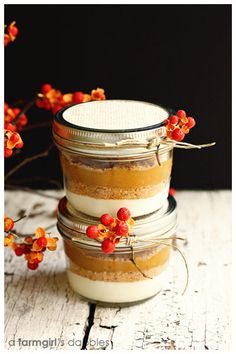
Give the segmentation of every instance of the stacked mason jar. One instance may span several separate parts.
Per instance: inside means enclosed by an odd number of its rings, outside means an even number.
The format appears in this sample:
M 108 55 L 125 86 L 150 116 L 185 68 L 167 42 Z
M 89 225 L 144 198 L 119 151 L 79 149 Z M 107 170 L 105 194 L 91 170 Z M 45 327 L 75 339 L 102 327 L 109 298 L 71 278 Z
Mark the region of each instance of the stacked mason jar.
M 176 217 L 176 203 L 173 197 L 169 197 L 169 192 L 173 155 L 173 145 L 165 144 L 166 131 L 163 123 L 170 115 L 169 111 L 157 105 L 144 102 L 124 100 L 105 100 L 73 105 L 58 112 L 53 122 L 53 137 L 59 151 L 64 180 L 65 196 L 59 203 L 58 222 L 58 229 L 63 238 L 66 257 L 69 283 L 76 292 L 92 301 L 128 304 L 146 299 L 160 292 L 166 275 L 165 270 L 168 264 L 171 249 L 170 240 L 175 235 Z M 111 254 L 104 253 L 98 240 L 87 237 L 86 230 L 89 225 L 99 225 L 101 214 L 109 214 L 116 218 L 117 211 L 122 207 L 130 210 L 134 223 L 130 236 L 118 243 Z

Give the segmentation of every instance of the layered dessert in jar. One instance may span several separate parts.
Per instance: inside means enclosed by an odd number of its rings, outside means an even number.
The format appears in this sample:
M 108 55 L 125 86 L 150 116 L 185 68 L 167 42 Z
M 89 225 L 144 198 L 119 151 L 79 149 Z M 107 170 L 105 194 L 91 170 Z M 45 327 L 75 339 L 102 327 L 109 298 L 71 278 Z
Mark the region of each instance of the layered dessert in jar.
M 61 152 L 60 157 L 64 176 L 64 180 L 66 195 L 71 204 L 77 209 L 86 214 L 98 217 L 102 213 L 108 212 L 113 213 L 123 205 L 130 209 L 134 217 L 151 213 L 162 206 L 168 195 L 172 162 L 172 151 L 167 152 L 159 155 L 159 160 L 158 162 L 155 154 L 143 158 L 124 160 L 120 158 L 110 160 L 102 158 L 83 157 L 73 154 Z
M 58 224 L 58 228 L 63 238 L 65 252 L 67 260 L 67 271 L 69 283 L 74 290 L 81 295 L 91 300 L 109 303 L 130 303 L 144 300 L 153 296 L 158 293 L 166 282 L 166 268 L 168 264 L 171 249 L 170 244 L 170 238 L 174 236 L 175 232 L 176 218 L 176 204 L 174 199 L 170 197 L 159 211 L 147 216 L 136 219 L 130 237 L 133 237 L 132 247 L 128 242 L 119 242 L 112 253 L 104 253 L 104 249 L 101 249 L 101 245 L 97 240 L 89 239 L 86 235 L 86 229 L 88 229 L 88 225 L 96 223 L 98 219 L 92 218 L 88 218 L 83 214 L 76 211 L 68 202 L 66 198 L 62 199 L 59 205 Z
M 133 217 L 146 215 L 162 207 L 168 195 L 171 174 L 173 154 L 173 147 L 157 143 L 165 135 L 166 131 L 161 124 L 169 115 L 168 111 L 159 106 L 142 102 L 134 101 L 106 100 L 108 101 L 91 102 L 73 106 L 60 111 L 54 121 L 54 139 L 60 151 L 60 159 L 64 177 L 64 183 L 66 195 L 70 203 L 78 210 L 88 215 L 98 217 L 103 213 L 108 212 L 113 213 L 124 205 L 131 210 Z M 126 144 L 126 140 L 131 140 L 132 144 Z M 151 146 L 152 139 L 158 140 Z

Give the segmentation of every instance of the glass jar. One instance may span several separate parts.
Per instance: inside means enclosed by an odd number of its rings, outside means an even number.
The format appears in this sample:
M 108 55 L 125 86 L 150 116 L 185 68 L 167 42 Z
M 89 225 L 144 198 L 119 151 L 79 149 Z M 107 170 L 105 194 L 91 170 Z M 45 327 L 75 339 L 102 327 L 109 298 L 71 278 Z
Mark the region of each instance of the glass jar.
M 98 223 L 97 219 L 90 217 L 90 218 L 74 209 L 65 197 L 59 202 L 58 221 L 58 229 L 63 238 L 65 252 L 67 260 L 67 269 L 68 279 L 71 286 L 77 293 L 90 300 L 98 302 L 128 304 L 144 300 L 149 298 L 161 291 L 166 276 L 165 272 L 170 255 L 172 238 L 175 234 L 176 220 L 176 203 L 173 197 L 169 197 L 161 209 L 147 216 L 141 217 L 136 219 L 131 234 L 128 238 L 129 242 L 124 241 L 119 243 L 112 254 L 106 254 L 101 251 L 101 245 L 98 241 L 90 239 L 86 235 L 86 229 L 89 225 Z M 132 243 L 129 243 L 132 238 Z
M 78 210 L 88 215 L 98 217 L 104 213 L 115 213 L 121 206 L 129 208 L 133 217 L 145 215 L 155 211 L 162 207 L 168 196 L 173 156 L 173 147 L 161 143 L 165 133 L 163 122 L 169 115 L 168 111 L 159 106 L 148 103 L 135 101 L 108 100 L 78 104 L 62 110 L 57 114 L 54 120 L 53 130 L 54 140 L 60 152 L 60 158 L 64 179 L 64 184 L 66 195 L 70 203 Z

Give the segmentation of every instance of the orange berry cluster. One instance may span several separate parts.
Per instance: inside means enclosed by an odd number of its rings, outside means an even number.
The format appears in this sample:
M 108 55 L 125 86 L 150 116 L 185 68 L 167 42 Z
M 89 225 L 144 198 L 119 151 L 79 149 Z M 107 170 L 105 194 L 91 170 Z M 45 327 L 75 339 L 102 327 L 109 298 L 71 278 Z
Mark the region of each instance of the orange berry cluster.
M 21 109 L 17 107 L 12 108 L 6 103 L 4 103 L 4 128 L 8 130 L 11 130 L 12 132 L 21 131 L 28 122 L 28 119 L 26 115 L 25 114 L 21 114 Z
M 101 224 L 97 225 L 91 225 L 87 227 L 86 231 L 86 235 L 91 239 L 95 239 L 101 243 L 101 248 L 104 253 L 108 254 L 112 253 L 115 249 L 116 245 L 120 242 L 121 238 L 123 237 L 127 238 L 134 224 L 134 220 L 131 217 L 130 211 L 126 208 L 120 208 L 117 213 L 117 219 L 108 214 L 103 214 L 100 218 Z
M 103 100 L 106 98 L 103 88 L 97 88 L 96 90 L 92 90 L 90 94 L 86 94 L 80 91 L 72 93 L 68 93 L 64 94 L 60 91 L 53 88 L 50 83 L 45 83 L 41 88 L 41 93 L 37 94 L 39 98 L 36 103 L 39 108 L 42 108 L 47 110 L 51 110 L 54 115 L 57 111 L 72 104 L 87 102 L 93 100 Z
M 17 27 L 15 26 L 16 22 L 14 21 L 8 26 L 6 26 L 6 33 L 4 33 L 4 47 L 8 45 L 9 43 L 14 41 L 15 40 L 17 36 L 19 31 Z
M 167 137 L 173 140 L 177 141 L 181 141 L 184 139 L 185 135 L 189 133 L 190 129 L 194 127 L 196 123 L 194 118 L 192 117 L 188 117 L 186 116 L 186 112 L 183 110 L 178 110 L 176 115 L 172 115 L 166 120 L 164 122 L 166 126 Z
M 29 269 L 34 270 L 38 268 L 39 263 L 41 263 L 44 257 L 44 253 L 47 249 L 51 251 L 56 250 L 58 238 L 54 237 L 46 237 L 46 233 L 44 229 L 40 227 L 35 231 L 35 237 L 30 236 L 24 237 L 19 243 L 19 237 L 12 232 L 14 225 L 14 221 L 10 218 L 5 216 L 4 221 L 4 234 L 5 232 L 4 241 L 4 246 L 9 247 L 14 251 L 17 256 L 22 256 L 23 254 L 26 261 L 27 261 L 27 265 Z
M 13 155 L 13 150 L 14 148 L 19 149 L 23 147 L 23 142 L 19 133 L 4 129 L 4 157 L 8 158 Z
M 21 137 L 19 133 L 28 122 L 28 120 L 25 114 L 20 115 L 21 111 L 18 107 L 12 108 L 6 103 L 4 103 L 4 156 L 7 158 L 11 156 L 12 156 L 14 148 L 19 149 L 23 147 L 23 142 Z

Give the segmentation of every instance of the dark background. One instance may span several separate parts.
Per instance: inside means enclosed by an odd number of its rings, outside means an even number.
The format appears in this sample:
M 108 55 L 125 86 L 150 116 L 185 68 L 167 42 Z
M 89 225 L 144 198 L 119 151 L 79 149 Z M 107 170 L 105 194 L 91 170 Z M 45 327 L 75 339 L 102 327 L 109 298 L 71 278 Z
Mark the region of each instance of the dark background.
M 122 98 L 148 101 L 177 109 L 182 108 L 197 119 L 197 124 L 185 140 L 197 144 L 217 141 L 216 147 L 200 150 L 183 150 L 175 149 L 174 165 L 171 185 L 178 189 L 220 189 L 231 188 L 231 5 L 6 5 L 5 10 L 5 25 L 15 20 L 20 31 L 18 38 L 5 49 L 5 99 L 10 104 L 20 99 L 29 100 L 39 91 L 42 84 L 47 82 L 64 92 L 82 91 L 88 92 L 97 87 L 104 87 L 108 99 Z M 53 187 L 54 180 L 62 180 L 57 153 L 55 148 L 48 157 L 35 161 L 12 176 L 8 182 L 36 187 Z M 26 157 L 43 150 L 51 143 L 51 128 L 47 128 L 27 131 L 22 134 L 25 146 L 20 155 L 6 161 L 6 172 Z M 33 108 L 27 113 L 31 123 L 49 121 L 53 118 L 49 112 Z M 51 179 L 50 184 L 43 179 Z

